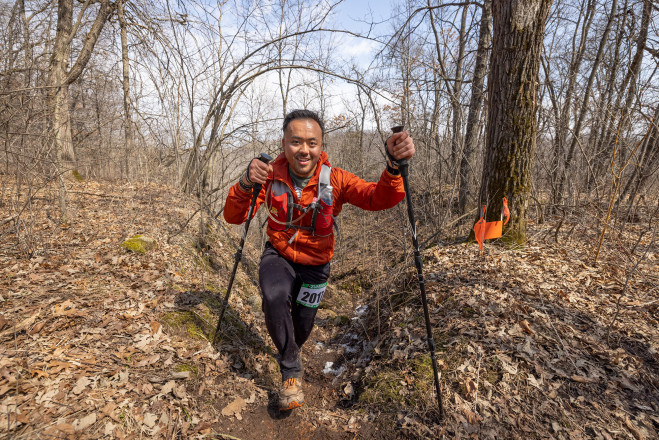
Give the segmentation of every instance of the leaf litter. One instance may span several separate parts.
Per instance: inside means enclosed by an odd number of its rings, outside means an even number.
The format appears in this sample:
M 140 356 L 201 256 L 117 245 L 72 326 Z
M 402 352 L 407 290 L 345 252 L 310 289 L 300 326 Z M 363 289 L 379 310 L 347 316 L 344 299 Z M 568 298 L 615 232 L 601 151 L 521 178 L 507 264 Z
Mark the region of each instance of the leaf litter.
M 322 310 L 312 339 L 303 350 L 308 404 L 289 417 L 275 412 L 278 375 L 254 286 L 258 249 L 251 248 L 239 274 L 219 347 L 210 346 L 219 302 L 232 262 L 230 240 L 218 223 L 213 231 L 223 253 L 201 255 L 194 247 L 194 230 L 180 228 L 195 210 L 168 188 L 153 184 L 122 188 L 86 181 L 84 191 L 71 196 L 78 220 L 69 228 L 60 228 L 45 217 L 35 222 L 44 240 L 30 259 L 17 250 L 0 253 L 0 437 L 5 438 L 202 438 L 206 436 L 247 439 L 278 438 L 361 438 L 657 438 L 659 425 L 657 287 L 657 252 L 649 252 L 627 287 L 624 306 L 612 326 L 611 322 L 631 264 L 612 243 L 598 267 L 590 266 L 588 231 L 563 243 L 544 243 L 542 225 L 531 226 L 536 234 L 522 251 L 489 245 L 481 256 L 474 245 L 449 245 L 424 251 L 429 297 L 446 417 L 445 422 L 438 423 L 417 289 L 413 282 L 380 283 L 364 296 L 360 313 Z M 132 254 L 118 247 L 124 237 L 144 233 L 154 237 L 159 246 L 145 255 Z M 399 298 L 396 304 L 368 294 L 379 289 Z M 111 196 L 92 200 L 84 192 Z M 402 277 L 415 278 L 411 265 Z M 321 372 L 329 364 L 333 374 Z M 19 240 L 6 230 L 9 240 Z

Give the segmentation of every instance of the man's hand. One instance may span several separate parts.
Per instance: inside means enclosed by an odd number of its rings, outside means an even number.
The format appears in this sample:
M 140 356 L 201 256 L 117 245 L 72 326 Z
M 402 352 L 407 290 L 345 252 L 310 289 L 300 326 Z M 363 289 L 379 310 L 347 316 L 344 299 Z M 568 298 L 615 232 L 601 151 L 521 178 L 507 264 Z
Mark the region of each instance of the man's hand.
M 267 178 L 268 174 L 273 172 L 273 168 L 271 164 L 267 164 L 263 162 L 257 158 L 253 158 L 248 167 L 248 179 L 252 184 L 257 183 L 262 185 L 266 183 Z
M 393 158 L 397 160 L 404 159 L 411 159 L 415 152 L 413 140 L 407 131 L 401 131 L 403 132 L 395 133 L 387 139 L 386 145 L 388 151 Z

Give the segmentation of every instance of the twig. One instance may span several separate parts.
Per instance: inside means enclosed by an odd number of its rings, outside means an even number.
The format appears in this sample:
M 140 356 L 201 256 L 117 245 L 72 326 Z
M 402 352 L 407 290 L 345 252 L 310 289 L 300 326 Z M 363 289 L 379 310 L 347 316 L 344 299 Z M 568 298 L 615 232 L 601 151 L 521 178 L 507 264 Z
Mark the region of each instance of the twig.
M 7 218 L 1 221 L 0 222 L 0 227 L 4 226 L 5 224 L 10 222 L 14 220 L 18 217 L 18 215 L 14 215 L 12 216 Z
M 419 247 L 424 250 L 426 244 L 431 240 L 433 239 L 443 231 L 451 227 L 459 222 L 464 218 L 472 215 L 477 212 L 477 208 L 474 208 L 474 209 L 459 217 L 450 223 L 446 225 L 438 231 L 421 243 Z
M 644 260 L 649 250 L 653 245 L 655 240 L 656 232 L 656 227 L 653 231 L 652 238 L 645 251 L 628 274 L 625 283 L 616 303 L 616 311 L 612 320 L 610 324 L 608 325 L 606 335 L 608 343 L 609 340 L 610 331 L 618 316 L 620 311 L 620 305 L 621 301 L 625 294 L 628 285 L 632 275 L 636 270 L 639 266 L 640 262 Z
M 200 212 L 201 208 L 196 209 L 185 222 L 183 225 L 181 225 L 179 230 L 168 237 L 167 242 L 169 244 L 171 243 L 171 239 L 182 233 L 190 222 L 196 215 L 196 214 Z
M 551 319 L 546 310 L 545 312 L 546 306 L 544 302 L 544 298 L 541 289 L 539 292 L 539 296 L 541 300 L 542 310 L 545 316 L 551 327 L 554 331 L 566 354 L 569 354 L 569 350 L 560 336 Z M 578 368 L 576 364 L 572 358 L 568 355 L 568 360 L 571 362 L 575 369 L 575 372 Z
M 88 195 L 105 198 L 120 198 L 124 199 L 128 197 L 124 196 L 111 194 L 102 194 L 83 191 L 69 191 L 69 193 L 74 194 L 79 194 Z

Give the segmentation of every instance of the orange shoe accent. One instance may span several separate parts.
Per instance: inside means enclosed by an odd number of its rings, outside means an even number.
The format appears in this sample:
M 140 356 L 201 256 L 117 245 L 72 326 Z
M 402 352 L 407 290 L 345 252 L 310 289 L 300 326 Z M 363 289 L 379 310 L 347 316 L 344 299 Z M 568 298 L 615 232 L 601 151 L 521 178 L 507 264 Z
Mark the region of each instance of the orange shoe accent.
M 302 383 L 300 378 L 289 378 L 283 382 L 279 395 L 280 402 L 279 403 L 279 407 L 281 411 L 286 411 L 301 407 L 304 403 L 304 395 L 302 391 Z

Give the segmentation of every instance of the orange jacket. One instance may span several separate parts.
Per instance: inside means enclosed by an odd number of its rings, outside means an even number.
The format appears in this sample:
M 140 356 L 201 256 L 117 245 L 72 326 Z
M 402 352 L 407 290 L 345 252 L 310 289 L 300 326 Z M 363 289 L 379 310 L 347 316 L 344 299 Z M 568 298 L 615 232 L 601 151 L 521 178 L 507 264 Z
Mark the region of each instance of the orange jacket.
M 349 203 L 370 211 L 384 210 L 393 207 L 405 197 L 403 181 L 400 176 L 394 176 L 384 170 L 378 183 L 368 182 L 345 170 L 332 167 L 330 181 L 333 190 L 333 215 L 338 216 L 344 203 Z M 267 234 L 274 248 L 289 261 L 306 265 L 315 265 L 324 264 L 330 261 L 334 252 L 334 235 L 318 236 L 308 230 L 291 228 L 281 231 L 273 230 L 268 222 Z M 302 192 L 299 201 L 290 178 L 288 162 L 283 152 L 273 162 L 274 176 L 270 174 L 256 201 L 254 214 L 264 201 L 274 178 L 288 184 L 295 203 L 307 207 L 317 195 L 317 187 L 322 163 L 328 163 L 328 156 L 323 150 L 314 174 Z M 241 224 L 246 220 L 252 196 L 252 192 L 246 192 L 236 183 L 231 187 L 225 203 L 224 217 L 227 222 L 233 224 Z M 303 217 L 300 222 L 303 226 L 311 226 L 311 214 Z M 302 214 L 296 210 L 292 218 L 297 218 Z M 295 238 L 289 242 L 297 231 Z

